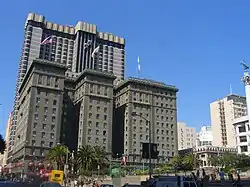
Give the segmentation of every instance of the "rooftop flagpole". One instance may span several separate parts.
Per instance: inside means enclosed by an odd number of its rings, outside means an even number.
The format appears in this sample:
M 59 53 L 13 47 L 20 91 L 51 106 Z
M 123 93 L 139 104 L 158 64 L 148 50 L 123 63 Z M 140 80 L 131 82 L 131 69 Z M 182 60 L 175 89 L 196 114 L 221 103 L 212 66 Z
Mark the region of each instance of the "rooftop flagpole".
M 138 67 L 138 78 L 140 78 L 140 72 L 141 68 L 140 63 L 140 57 L 138 55 L 137 61 L 138 65 L 137 69 Z

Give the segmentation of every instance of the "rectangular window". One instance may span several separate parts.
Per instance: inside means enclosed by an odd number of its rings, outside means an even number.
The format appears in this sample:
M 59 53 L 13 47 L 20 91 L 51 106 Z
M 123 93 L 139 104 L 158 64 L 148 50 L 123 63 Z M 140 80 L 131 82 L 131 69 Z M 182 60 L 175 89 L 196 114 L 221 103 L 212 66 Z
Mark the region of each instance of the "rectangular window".
M 245 126 L 242 126 L 238 128 L 240 133 L 242 132 L 246 132 L 246 130 Z
M 38 84 L 42 84 L 42 75 L 38 75 Z
M 47 76 L 47 86 L 50 86 L 51 78 L 50 76 Z
M 240 141 L 241 142 L 247 142 L 247 137 L 245 136 L 241 136 L 239 137 Z
M 240 146 L 241 152 L 241 153 L 244 152 L 248 152 L 248 146 Z

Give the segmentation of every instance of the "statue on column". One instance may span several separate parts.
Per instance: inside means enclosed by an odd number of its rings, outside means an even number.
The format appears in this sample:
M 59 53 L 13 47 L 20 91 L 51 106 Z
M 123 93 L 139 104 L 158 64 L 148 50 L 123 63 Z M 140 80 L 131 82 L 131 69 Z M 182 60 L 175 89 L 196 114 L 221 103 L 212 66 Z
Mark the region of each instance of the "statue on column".
M 248 71 L 249 67 L 244 60 L 241 62 L 241 64 L 245 72 L 244 73 L 244 77 L 243 75 L 242 82 L 246 85 L 250 85 L 250 79 L 249 72 Z

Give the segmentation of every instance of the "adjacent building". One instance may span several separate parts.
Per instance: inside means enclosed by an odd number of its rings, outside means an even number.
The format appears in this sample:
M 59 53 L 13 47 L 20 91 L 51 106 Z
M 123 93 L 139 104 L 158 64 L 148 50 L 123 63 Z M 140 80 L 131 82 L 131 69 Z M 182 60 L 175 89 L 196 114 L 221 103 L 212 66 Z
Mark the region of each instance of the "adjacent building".
M 212 128 L 211 126 L 202 126 L 200 130 L 201 131 L 197 133 L 196 145 L 197 147 L 204 146 L 212 146 L 213 137 Z
M 249 111 L 247 116 L 243 116 L 234 120 L 233 123 L 236 136 L 236 146 L 238 153 L 242 153 L 245 154 L 250 155 L 250 129 L 249 122 L 250 118 Z M 244 83 L 246 96 L 247 105 L 248 112 L 249 110 L 250 106 L 250 80 L 248 68 L 245 68 L 244 76 L 242 78 L 242 82 Z
M 110 33 L 97 31 L 97 25 L 79 21 L 76 26 L 62 25 L 55 23 L 46 20 L 44 16 L 32 13 L 30 13 L 27 18 L 24 30 L 24 39 L 21 56 L 18 69 L 18 75 L 16 85 L 16 93 L 14 101 L 14 108 L 12 114 L 12 122 L 10 132 L 9 143 L 8 148 L 9 156 L 11 156 L 16 134 L 19 101 L 20 101 L 18 92 L 26 74 L 33 61 L 37 58 L 60 63 L 66 67 L 68 71 L 75 73 L 80 73 L 86 69 L 100 70 L 105 72 L 112 73 L 116 76 L 115 84 L 124 79 L 125 63 L 125 39 L 117 36 Z M 47 42 L 41 43 L 46 39 Z
M 250 155 L 250 128 L 248 118 L 248 116 L 243 116 L 243 117 L 235 119 L 233 123 L 236 135 L 236 146 L 238 153 L 243 153 L 249 155 Z
M 180 155 L 185 155 L 189 153 L 192 153 L 198 156 L 196 157 L 202 162 L 198 164 L 200 168 L 206 168 L 206 173 L 214 172 L 214 170 L 213 169 L 209 171 L 209 168 L 217 167 L 217 166 L 212 164 L 211 159 L 211 157 L 215 157 L 221 155 L 229 153 L 233 154 L 237 154 L 237 152 L 236 148 L 227 147 L 209 146 L 199 146 L 201 147 L 197 147 L 181 150 L 179 152 Z
M 3 155 L 2 156 L 2 164 L 0 164 L 1 167 L 1 165 L 4 166 L 7 164 L 8 152 L 8 145 L 10 144 L 8 144 L 10 132 L 11 121 L 12 117 L 11 114 L 10 114 L 7 122 L 5 135 L 6 149 Z
M 159 161 L 163 162 L 177 154 L 177 118 L 176 95 L 178 90 L 175 86 L 167 85 L 164 83 L 145 79 L 133 78 L 129 78 L 115 87 L 115 109 L 113 125 L 113 147 L 113 154 L 124 154 L 128 156 L 128 162 L 141 162 L 142 144 L 149 141 L 149 128 L 151 124 L 151 133 L 152 143 L 156 143 L 158 145 L 159 157 Z
M 192 148 L 196 145 L 196 129 L 194 127 L 190 127 L 186 125 L 186 124 L 182 122 L 178 122 L 177 124 L 178 134 L 178 150 Z
M 230 94 L 232 95 L 227 96 L 224 98 L 216 101 L 210 104 L 211 126 L 212 126 L 213 138 L 213 145 L 216 146 L 227 146 L 232 147 L 236 146 L 235 133 L 233 123 L 234 120 L 240 117 L 247 115 L 247 111 L 246 98 L 238 95 Z

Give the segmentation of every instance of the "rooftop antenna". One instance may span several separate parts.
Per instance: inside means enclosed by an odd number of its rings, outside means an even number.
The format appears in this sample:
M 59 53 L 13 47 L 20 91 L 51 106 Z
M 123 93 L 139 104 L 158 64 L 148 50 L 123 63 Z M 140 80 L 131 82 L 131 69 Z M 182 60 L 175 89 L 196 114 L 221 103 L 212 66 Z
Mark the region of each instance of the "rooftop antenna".
M 232 85 L 230 83 L 230 95 L 234 94 L 233 93 L 232 89 Z

